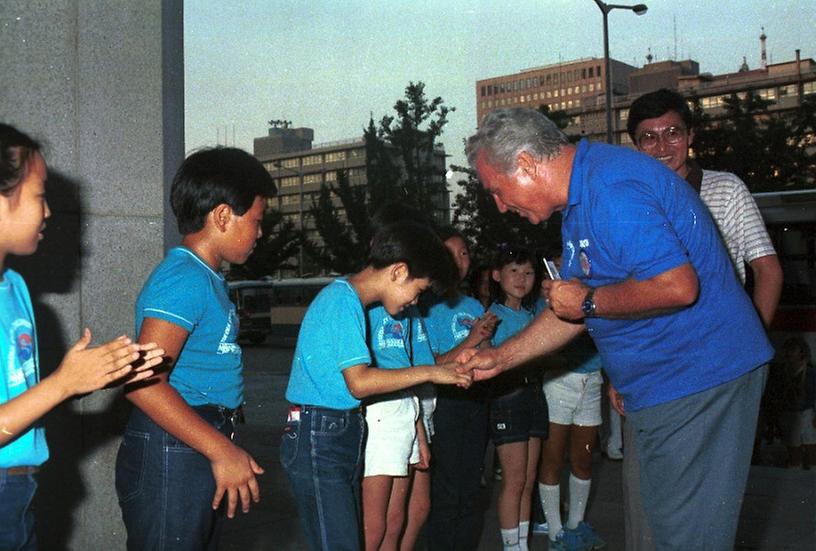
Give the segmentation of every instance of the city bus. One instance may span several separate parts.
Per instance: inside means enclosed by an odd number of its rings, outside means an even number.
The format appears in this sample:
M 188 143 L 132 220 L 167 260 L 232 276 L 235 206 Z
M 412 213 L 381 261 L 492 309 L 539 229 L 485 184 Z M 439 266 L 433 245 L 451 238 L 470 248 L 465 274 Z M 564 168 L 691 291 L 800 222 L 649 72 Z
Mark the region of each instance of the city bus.
M 784 276 L 784 282 L 780 303 L 770 330 L 770 336 L 777 350 L 787 337 L 797 335 L 804 337 L 813 351 L 816 351 L 816 189 L 799 191 L 759 193 L 753 194 L 778 255 Z
M 254 344 L 260 344 L 270 336 L 294 339 L 297 335 L 299 328 L 307 307 L 320 290 L 332 281 L 335 277 L 314 277 L 307 278 L 273 279 L 234 281 L 229 282 L 230 295 L 236 306 L 240 323 L 239 339 L 245 339 Z

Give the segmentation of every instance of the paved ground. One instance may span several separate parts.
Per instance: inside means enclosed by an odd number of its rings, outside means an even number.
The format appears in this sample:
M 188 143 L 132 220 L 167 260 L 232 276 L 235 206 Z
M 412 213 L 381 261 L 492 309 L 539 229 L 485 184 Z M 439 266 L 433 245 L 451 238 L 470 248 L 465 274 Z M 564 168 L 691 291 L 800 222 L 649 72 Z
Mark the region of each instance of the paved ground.
M 245 447 L 267 471 L 262 478 L 262 501 L 249 513 L 229 522 L 222 538 L 221 549 L 240 551 L 300 551 L 305 549 L 287 481 L 278 460 L 278 445 L 287 405 L 283 397 L 292 355 L 292 347 L 280 346 L 246 347 L 246 372 L 247 424 L 240 429 L 239 437 Z M 816 471 L 789 470 L 768 466 L 754 466 L 751 471 L 745 502 L 741 516 L 736 549 L 772 551 L 814 551 L 816 547 Z M 593 490 L 587 514 L 588 519 L 607 542 L 608 551 L 622 550 L 624 540 L 620 488 L 620 463 L 607 460 L 598 455 L 595 459 Z M 492 483 L 484 491 L 484 502 L 489 505 L 485 519 L 485 527 L 479 551 L 501 550 L 495 512 L 495 490 Z M 763 464 L 779 463 L 783 451 L 778 445 L 762 449 Z M 545 536 L 531 540 L 531 551 L 543 551 L 547 549 Z

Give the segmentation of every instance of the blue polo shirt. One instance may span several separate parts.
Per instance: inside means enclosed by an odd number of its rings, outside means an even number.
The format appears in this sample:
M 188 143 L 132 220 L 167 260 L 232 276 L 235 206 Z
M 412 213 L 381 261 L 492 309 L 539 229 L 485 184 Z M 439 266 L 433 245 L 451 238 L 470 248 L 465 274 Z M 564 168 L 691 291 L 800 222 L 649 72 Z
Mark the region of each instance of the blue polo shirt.
M 635 411 L 703 391 L 734 379 L 768 361 L 774 353 L 752 303 L 738 281 L 716 227 L 708 211 L 693 189 L 662 163 L 630 149 L 581 141 L 577 147 L 571 174 L 568 204 L 562 214 L 563 256 L 561 274 L 564 279 L 577 278 L 594 288 L 630 279 L 645 280 L 690 262 L 699 279 L 699 299 L 691 306 L 669 314 L 634 320 L 588 318 L 585 323 L 601 354 L 603 364 L 612 382 L 625 398 L 628 410 Z
M 356 291 L 345 278 L 338 278 L 322 290 L 311 303 L 301 325 L 285 398 L 291 403 L 310 405 L 343 410 L 357 408 L 361 403 L 349 391 L 342 373 L 344 369 L 361 364 L 371 365 L 372 360 L 367 344 L 367 324 L 365 312 Z

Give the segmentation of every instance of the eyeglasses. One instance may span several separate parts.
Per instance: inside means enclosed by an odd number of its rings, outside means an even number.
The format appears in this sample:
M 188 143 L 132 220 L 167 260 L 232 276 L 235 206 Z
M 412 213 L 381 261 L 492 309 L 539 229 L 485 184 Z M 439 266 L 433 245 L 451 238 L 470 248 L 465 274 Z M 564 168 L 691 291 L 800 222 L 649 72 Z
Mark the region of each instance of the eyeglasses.
M 675 145 L 685 138 L 687 132 L 684 127 L 671 126 L 658 132 L 652 132 L 648 131 L 641 134 L 638 138 L 637 142 L 640 147 L 644 149 L 650 149 L 656 147 L 661 140 L 670 145 Z

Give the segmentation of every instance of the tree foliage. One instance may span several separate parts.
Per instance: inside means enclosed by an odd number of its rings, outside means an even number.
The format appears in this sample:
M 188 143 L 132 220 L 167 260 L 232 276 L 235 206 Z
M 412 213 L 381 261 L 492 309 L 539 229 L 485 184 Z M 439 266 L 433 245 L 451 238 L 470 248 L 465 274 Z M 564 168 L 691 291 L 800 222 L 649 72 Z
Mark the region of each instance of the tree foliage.
M 370 217 L 381 206 L 389 202 L 402 201 L 429 213 L 434 209 L 434 196 L 445 192 L 444 167 L 433 164 L 434 153 L 450 112 L 455 109 L 445 105 L 441 96 L 430 99 L 426 96 L 424 82 L 410 82 L 406 88 L 404 98 L 398 100 L 393 107 L 395 114 L 383 116 L 377 124 L 372 116 L 363 132 L 366 154 L 366 187 L 352 185 L 344 172 L 338 172 L 337 184 L 323 184 L 319 196 L 309 210 L 324 246 L 309 242 L 306 248 L 310 256 L 323 268 L 338 273 L 346 273 L 360 268 L 364 260 L 371 234 Z M 339 206 L 345 210 L 347 222 L 338 220 L 336 211 Z
M 752 192 L 781 191 L 813 187 L 816 176 L 816 155 L 813 150 L 816 127 L 816 96 L 806 96 L 799 107 L 793 110 L 780 113 L 769 112 L 770 102 L 749 91 L 742 98 L 734 94 L 724 99 L 722 116 L 713 117 L 702 109 L 698 100 L 693 100 L 696 125 L 693 146 L 696 159 L 707 169 L 731 172 L 741 177 Z

